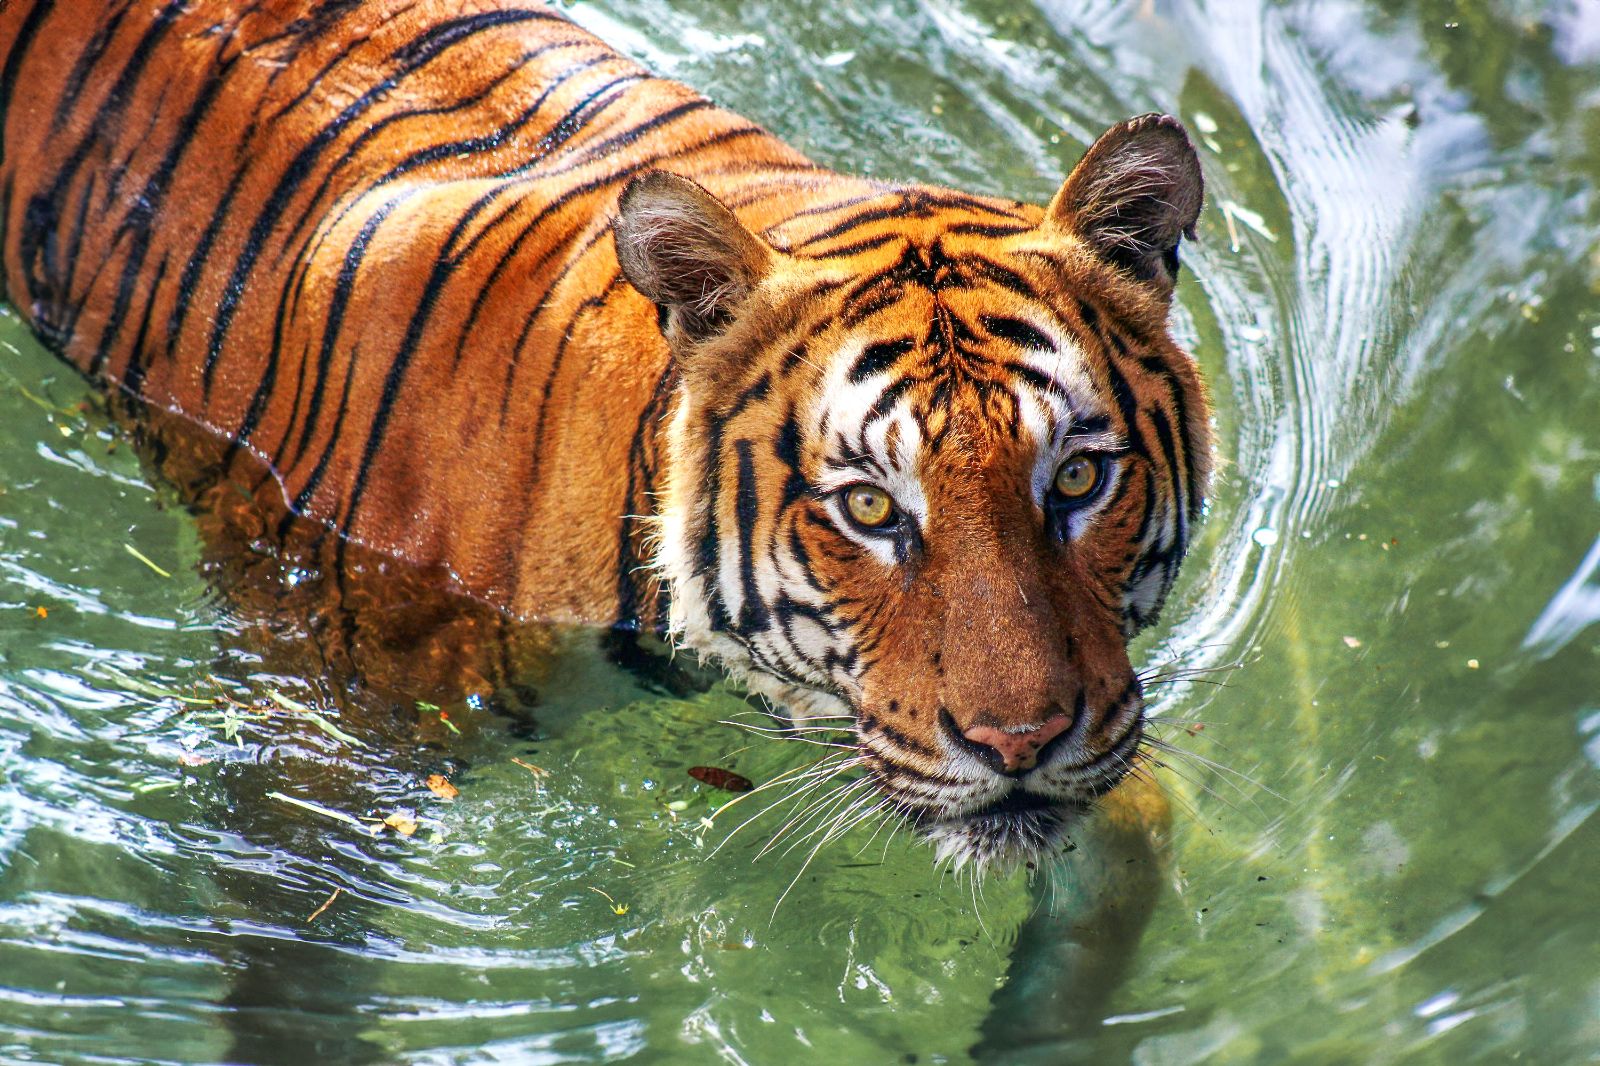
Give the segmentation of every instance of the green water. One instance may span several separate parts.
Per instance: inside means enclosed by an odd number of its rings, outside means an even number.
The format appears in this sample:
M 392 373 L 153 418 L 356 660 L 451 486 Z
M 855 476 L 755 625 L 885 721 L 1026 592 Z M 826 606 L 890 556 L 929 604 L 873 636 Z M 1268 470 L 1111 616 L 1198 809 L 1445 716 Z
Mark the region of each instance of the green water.
M 1225 465 L 1208 521 L 1159 631 L 1140 640 L 1140 660 L 1218 671 L 1150 690 L 1171 739 L 1208 761 L 1173 759 L 1178 821 L 1160 901 L 1119 985 L 1088 1022 L 1026 1017 L 1036 1062 L 1580 1062 L 1600 1055 L 1600 280 L 1600 13 L 1583 3 L 1140 2 L 720 3 L 607 0 L 571 12 L 614 43 L 766 124 L 829 165 L 1044 200 L 1098 128 L 1152 107 L 1179 113 L 1198 135 L 1211 191 L 1177 317 L 1213 385 Z M 1052 925 L 1023 881 L 954 881 L 903 834 L 835 843 L 796 880 L 806 850 L 754 858 L 772 824 L 711 853 L 729 825 L 700 821 L 724 800 L 686 775 L 693 764 L 731 766 L 759 781 L 808 760 L 807 750 L 718 723 L 749 708 L 728 690 L 671 698 L 604 662 L 586 633 L 568 633 L 526 720 L 459 704 L 421 746 L 353 748 L 319 728 L 221 719 L 140 686 L 190 693 L 220 679 L 316 702 L 318 677 L 275 675 L 254 620 L 218 594 L 192 519 L 91 406 L 84 384 L 39 349 L 9 310 L 0 316 L 0 1061 L 803 1062 L 968 1061 L 1009 967 L 1050 959 Z M 379 836 L 268 796 L 275 790 L 365 817 L 407 808 L 422 820 L 414 837 Z M 462 796 L 444 803 L 420 784 L 434 770 L 450 774 Z

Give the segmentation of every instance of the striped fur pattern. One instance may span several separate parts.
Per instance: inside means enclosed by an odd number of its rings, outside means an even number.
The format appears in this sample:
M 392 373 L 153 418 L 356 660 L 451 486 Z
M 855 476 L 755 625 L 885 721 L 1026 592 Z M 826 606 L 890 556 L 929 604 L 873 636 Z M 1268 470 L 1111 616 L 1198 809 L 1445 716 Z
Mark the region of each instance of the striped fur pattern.
M 1159 611 L 1202 507 L 1210 448 L 1204 387 L 1165 327 L 1180 243 L 1200 211 L 1199 165 L 1179 124 L 1160 115 L 1131 120 L 1100 138 L 1049 206 L 847 177 L 818 167 L 759 127 L 621 56 L 550 8 L 508 0 L 14 0 L 0 16 L 0 199 L 5 290 L 43 340 L 96 382 L 189 420 L 270 466 L 289 517 L 450 577 L 460 589 L 524 618 L 651 628 L 720 663 L 795 719 L 848 725 L 881 809 L 907 816 L 956 860 L 1013 863 L 1059 844 L 1071 817 L 1122 780 L 1140 743 L 1143 703 L 1125 641 Z M 888 497 L 890 521 L 864 526 L 848 507 L 862 489 Z M 1062 496 L 1058 475 L 1072 462 L 1095 486 L 1084 498 Z M 1054 732 L 1016 763 L 998 755 L 1048 724 Z

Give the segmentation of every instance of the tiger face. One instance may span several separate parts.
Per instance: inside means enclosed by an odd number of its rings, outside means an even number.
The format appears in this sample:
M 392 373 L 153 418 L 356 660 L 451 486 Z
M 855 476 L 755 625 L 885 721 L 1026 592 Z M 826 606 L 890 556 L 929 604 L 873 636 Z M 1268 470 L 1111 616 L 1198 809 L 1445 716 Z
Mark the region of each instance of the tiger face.
M 675 641 L 715 658 L 798 720 L 846 721 L 882 799 L 957 863 L 1013 865 L 1061 846 L 1072 820 L 1127 775 L 1141 746 L 1144 701 L 1125 644 L 1162 606 L 1201 506 L 1210 447 L 1205 396 L 1191 359 L 1169 339 L 1166 322 L 1181 235 L 1191 234 L 1201 201 L 1201 171 L 1180 124 L 1162 115 L 1115 126 L 1094 145 L 1043 211 L 924 189 L 890 190 L 827 241 L 775 248 L 697 184 L 659 172 L 638 180 L 624 194 L 615 228 L 619 257 L 629 281 L 656 304 L 679 370 L 668 444 L 659 556 Z

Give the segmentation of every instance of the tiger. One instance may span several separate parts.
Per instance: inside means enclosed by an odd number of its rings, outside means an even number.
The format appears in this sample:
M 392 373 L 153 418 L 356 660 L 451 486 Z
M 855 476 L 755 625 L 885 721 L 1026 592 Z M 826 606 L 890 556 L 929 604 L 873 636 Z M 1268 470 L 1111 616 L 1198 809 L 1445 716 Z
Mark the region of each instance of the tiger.
M 1046 205 L 826 170 L 760 126 L 625 57 L 548 5 L 515 0 L 13 0 L 0 15 L 0 220 L 5 293 L 45 345 L 111 394 L 181 419 L 221 442 L 219 463 L 261 462 L 283 496 L 284 521 L 447 577 L 462 592 L 526 623 L 570 622 L 659 635 L 768 701 L 787 727 L 842 729 L 879 802 L 953 864 L 1002 869 L 1041 861 L 1066 846 L 1069 831 L 1134 775 L 1145 747 L 1145 702 L 1127 643 L 1158 616 L 1204 508 L 1212 451 L 1207 388 L 1168 326 L 1184 238 L 1193 240 L 1204 196 L 1200 162 L 1180 120 L 1153 112 L 1114 125 L 1094 141 Z

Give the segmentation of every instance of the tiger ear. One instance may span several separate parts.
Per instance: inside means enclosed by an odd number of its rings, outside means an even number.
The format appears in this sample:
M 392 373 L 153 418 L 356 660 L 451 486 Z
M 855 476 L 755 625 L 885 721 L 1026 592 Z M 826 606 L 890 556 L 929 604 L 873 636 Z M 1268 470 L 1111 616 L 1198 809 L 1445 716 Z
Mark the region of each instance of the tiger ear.
M 613 228 L 618 258 L 626 279 L 661 310 L 663 332 L 671 342 L 681 337 L 697 343 L 723 331 L 739 305 L 772 267 L 775 253 L 763 240 L 745 228 L 725 205 L 692 180 L 658 170 L 632 180 L 622 194 Z
M 1169 296 L 1178 274 L 1178 246 L 1182 237 L 1193 239 L 1203 196 L 1203 179 L 1198 159 L 1182 123 L 1170 115 L 1151 113 L 1125 121 L 1107 130 L 1085 153 L 1047 209 L 1047 219 L 1081 239 L 1105 259 L 1155 287 L 1162 296 Z

